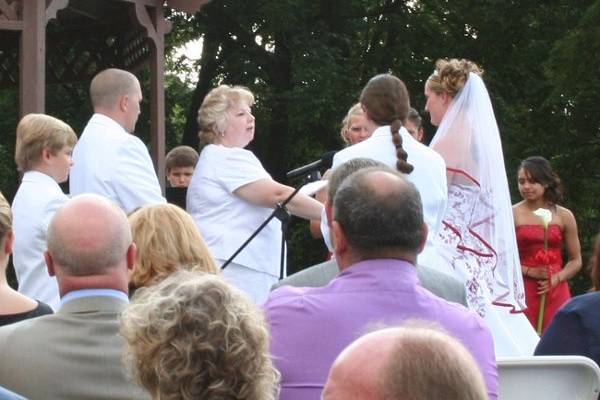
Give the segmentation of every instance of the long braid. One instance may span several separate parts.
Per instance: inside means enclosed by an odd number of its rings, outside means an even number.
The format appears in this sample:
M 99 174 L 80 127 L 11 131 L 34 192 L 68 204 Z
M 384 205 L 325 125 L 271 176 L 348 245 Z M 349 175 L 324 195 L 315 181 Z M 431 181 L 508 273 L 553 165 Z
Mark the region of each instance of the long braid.
M 392 136 L 392 140 L 395 146 L 396 150 L 396 155 L 397 159 L 396 166 L 397 170 L 401 172 L 406 174 L 410 174 L 414 170 L 414 166 L 407 162 L 408 153 L 403 149 L 403 141 L 402 137 L 399 132 L 400 128 L 403 125 L 399 119 L 395 119 L 392 123 L 390 127 Z
M 402 122 L 406 119 L 410 107 L 408 90 L 403 82 L 398 78 L 390 74 L 381 74 L 372 78 L 367 84 L 363 90 L 360 97 L 360 102 L 369 118 L 379 126 L 389 125 L 391 130 L 392 140 L 396 150 L 396 156 L 397 160 L 396 165 L 397 170 L 403 173 L 408 174 L 414 170 L 414 166 L 407 162 L 407 153 L 403 147 L 403 141 L 399 131 L 403 124 Z

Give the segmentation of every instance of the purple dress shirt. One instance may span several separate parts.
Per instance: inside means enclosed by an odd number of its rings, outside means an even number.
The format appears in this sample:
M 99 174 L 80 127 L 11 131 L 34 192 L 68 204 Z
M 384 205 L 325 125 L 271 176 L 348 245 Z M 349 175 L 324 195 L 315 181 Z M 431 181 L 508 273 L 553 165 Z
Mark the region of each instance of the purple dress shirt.
M 421 286 L 414 266 L 407 262 L 394 259 L 377 259 L 359 262 L 346 270 L 324 287 L 314 288 L 297 288 L 285 286 L 274 291 L 264 305 L 271 330 L 271 350 L 276 366 L 282 375 L 280 400 L 319 400 L 330 368 L 338 354 L 348 345 L 356 339 L 379 325 L 392 326 L 397 325 L 408 319 L 435 321 L 464 344 L 479 365 L 486 383 L 490 400 L 498 399 L 498 377 L 492 336 L 480 317 L 462 306 L 439 298 Z

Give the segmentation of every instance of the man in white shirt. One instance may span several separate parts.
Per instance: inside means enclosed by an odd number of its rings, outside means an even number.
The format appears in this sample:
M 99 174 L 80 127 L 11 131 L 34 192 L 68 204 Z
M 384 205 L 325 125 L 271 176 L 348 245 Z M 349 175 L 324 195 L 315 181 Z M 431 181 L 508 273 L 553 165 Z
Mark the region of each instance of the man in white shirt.
M 94 112 L 83 132 L 73 152 L 74 166 L 71 171 L 70 180 L 70 192 L 72 196 L 82 193 L 96 193 L 109 198 L 119 205 L 127 214 L 139 207 L 149 204 L 164 203 L 159 183 L 146 147 L 142 141 L 132 134 L 139 116 L 142 94 L 139 82 L 134 75 L 126 71 L 112 68 L 102 71 L 93 78 L 90 87 L 90 94 Z

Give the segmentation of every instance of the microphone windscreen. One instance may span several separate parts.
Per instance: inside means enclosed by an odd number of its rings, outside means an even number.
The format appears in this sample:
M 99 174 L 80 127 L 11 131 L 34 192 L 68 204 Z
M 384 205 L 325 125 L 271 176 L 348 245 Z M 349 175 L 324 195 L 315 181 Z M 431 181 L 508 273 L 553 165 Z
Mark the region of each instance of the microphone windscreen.
M 330 151 L 325 153 L 324 153 L 321 158 L 321 162 L 322 162 L 321 166 L 326 169 L 327 169 L 331 168 L 333 161 L 334 155 L 335 155 L 337 151 Z

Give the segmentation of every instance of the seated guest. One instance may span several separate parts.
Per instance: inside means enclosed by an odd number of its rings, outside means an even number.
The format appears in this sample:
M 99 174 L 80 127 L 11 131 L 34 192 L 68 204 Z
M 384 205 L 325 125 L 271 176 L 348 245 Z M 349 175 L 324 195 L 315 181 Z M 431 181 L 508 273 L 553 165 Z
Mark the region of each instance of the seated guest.
M 417 265 L 417 274 L 422 286 L 438 296 L 450 301 L 456 302 L 466 306 L 466 287 L 453 277 L 426 266 Z M 301 287 L 318 287 L 327 285 L 340 271 L 334 258 L 327 261 L 308 268 L 283 279 L 274 285 L 272 289 L 285 285 Z M 332 205 L 330 199 L 334 198 L 338 188 L 344 179 L 361 168 L 374 167 L 386 168 L 386 164 L 369 158 L 354 158 L 339 166 L 330 176 L 324 201 L 326 210 L 331 214 Z M 323 218 L 321 223 L 327 224 L 327 218 Z M 326 236 L 330 236 L 328 228 L 325 228 Z
M 198 160 L 198 152 L 189 146 L 177 146 L 167 153 L 165 161 L 166 167 L 166 176 L 170 187 L 188 187 L 196 164 Z
M 600 241 L 600 235 L 598 235 L 590 265 L 593 288 L 593 292 L 574 297 L 560 309 L 541 338 L 535 350 L 535 355 L 580 355 L 590 358 L 600 365 Z
M 212 275 L 183 270 L 174 273 L 156 286 L 140 289 L 121 317 L 121 332 L 127 343 L 127 363 L 130 371 L 138 383 L 148 391 L 153 399 L 213 399 L 268 400 L 276 399 L 278 375 L 272 364 L 268 350 L 268 332 L 262 313 L 243 293 L 220 278 Z
M 47 237 L 48 249 L 45 253 L 48 272 L 57 278 L 62 303 L 57 313 L 23 321 L 0 328 L 0 347 L 2 353 L 0 365 L 0 385 L 31 399 L 142 399 L 147 397 L 139 388 L 127 381 L 121 363 L 124 342 L 118 334 L 118 316 L 128 303 L 128 279 L 135 257 L 135 250 L 126 216 L 120 208 L 107 199 L 98 195 L 86 194 L 70 199 L 56 212 L 49 225 Z
M 457 340 L 442 330 L 423 324 L 412 323 L 401 327 L 384 329 L 370 333 L 358 339 L 348 346 L 337 358 L 330 372 L 323 394 L 323 400 L 346 400 L 423 399 L 466 400 L 487 400 L 487 395 L 484 380 L 474 359 L 467 349 Z
M 6 277 L 6 271 L 13 244 L 12 219 L 10 206 L 4 197 L 0 192 L 0 326 L 43 315 L 52 313 L 52 309 L 46 304 L 39 301 L 35 301 L 17 292 L 9 286 Z
M 56 211 L 68 198 L 62 191 L 58 184 L 67 181 L 72 164 L 71 154 L 77 138 L 72 128 L 61 120 L 42 114 L 28 114 L 22 118 L 17 127 L 16 137 L 15 160 L 19 171 L 24 173 L 21 183 L 12 203 L 15 236 L 13 261 L 18 284 L 19 292 L 29 297 L 45 302 L 55 309 L 58 307 L 60 299 L 56 279 L 48 275 L 43 254 L 46 248 L 46 234 L 49 222 Z
M 134 289 L 155 284 L 159 282 L 175 271 L 182 268 L 215 274 L 219 274 L 219 270 L 198 229 L 191 216 L 180 208 L 170 204 L 157 204 L 143 207 L 132 213 L 129 217 L 133 239 L 137 247 L 135 264 L 129 288 Z
M 326 286 L 318 288 L 294 288 L 286 286 L 272 292 L 265 306 L 272 333 L 271 351 L 282 377 L 281 399 L 319 399 L 330 367 L 339 353 L 373 323 L 393 324 L 416 318 L 436 322 L 457 338 L 473 355 L 486 380 L 488 393 L 491 399 L 497 399 L 498 380 L 492 336 L 480 317 L 460 305 L 448 302 L 423 289 L 418 279 L 415 266 L 417 256 L 424 246 L 427 235 L 419 193 L 413 184 L 396 171 L 367 168 L 350 175 L 341 185 L 334 198 L 331 228 L 336 259 L 341 273 Z
M 21 396 L 2 387 L 0 387 L 0 400 L 27 400 Z

